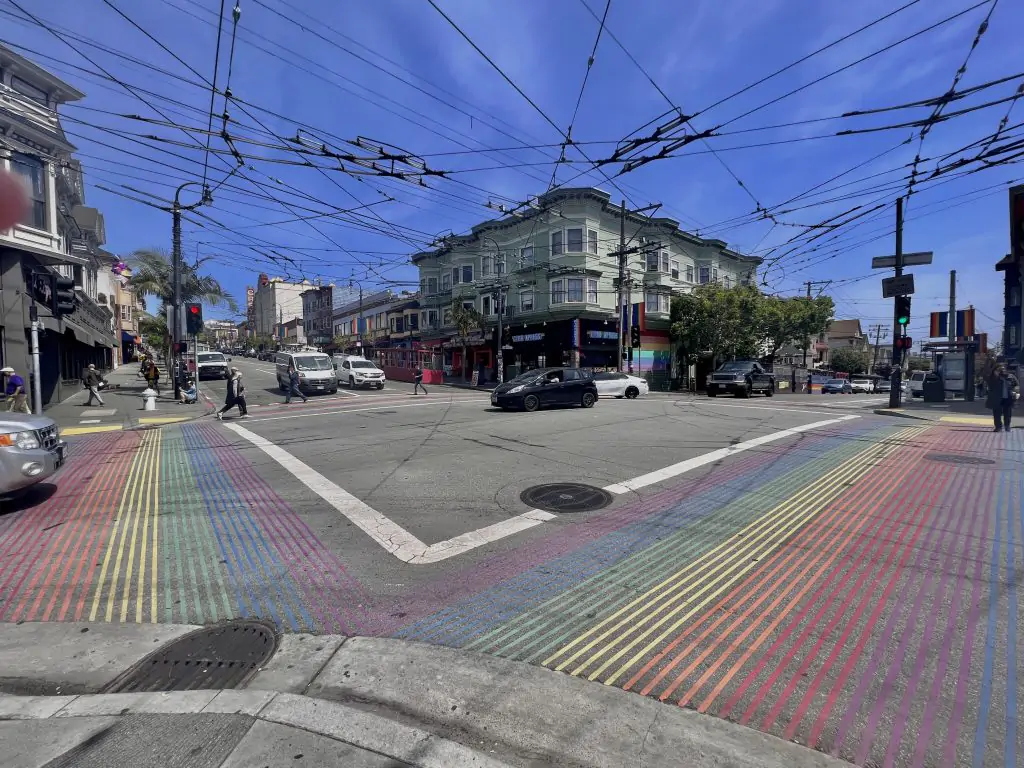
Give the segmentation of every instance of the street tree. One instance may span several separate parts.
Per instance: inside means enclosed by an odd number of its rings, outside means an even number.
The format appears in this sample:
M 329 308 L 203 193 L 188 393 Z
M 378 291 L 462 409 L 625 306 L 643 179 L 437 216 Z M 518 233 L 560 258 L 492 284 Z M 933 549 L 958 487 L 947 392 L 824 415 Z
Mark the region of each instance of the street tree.
M 756 288 L 744 286 L 725 288 L 716 284 L 698 286 L 690 293 L 673 297 L 670 314 L 670 334 L 677 344 L 683 364 L 687 366 L 700 357 L 709 354 L 715 364 L 724 356 L 756 356 L 761 340 L 757 322 L 750 321 L 758 316 L 761 297 Z
M 866 372 L 869 364 L 868 358 L 865 352 L 850 348 L 837 348 L 830 354 L 830 366 L 835 371 L 850 374 L 857 374 Z
M 459 333 L 462 343 L 463 378 L 469 379 L 467 353 L 468 349 L 467 338 L 470 332 L 478 329 L 483 331 L 486 324 L 484 316 L 474 308 L 466 307 L 456 299 L 451 306 L 452 320 Z
M 161 303 L 161 312 L 173 303 L 174 295 L 172 259 L 170 254 L 163 249 L 151 248 L 134 251 L 127 259 L 133 268 L 128 284 L 140 295 L 157 297 Z M 181 274 L 181 302 L 200 302 L 213 306 L 225 306 L 235 313 L 238 309 L 236 301 L 220 284 L 214 277 L 198 273 L 203 260 L 193 264 L 183 263 Z
M 786 297 L 768 296 L 763 298 L 760 307 L 759 323 L 768 357 L 774 362 L 774 358 L 780 349 L 791 344 L 805 350 L 809 348 L 814 339 L 826 330 L 834 315 L 834 305 L 831 297 L 821 296 L 811 299 L 803 297 Z
M 155 350 L 165 350 L 169 343 L 169 334 L 165 316 L 160 315 L 156 316 L 144 316 L 139 319 L 139 333 L 148 348 Z

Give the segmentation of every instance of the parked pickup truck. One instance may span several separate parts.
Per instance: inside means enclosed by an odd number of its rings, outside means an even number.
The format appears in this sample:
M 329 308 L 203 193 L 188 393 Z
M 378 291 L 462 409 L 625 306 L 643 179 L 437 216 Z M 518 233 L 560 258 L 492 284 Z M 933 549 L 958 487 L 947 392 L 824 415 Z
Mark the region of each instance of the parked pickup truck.
M 14 498 L 24 493 L 32 486 L 53 476 L 65 462 L 68 451 L 67 444 L 61 439 L 57 425 L 50 417 L 16 413 L 0 413 L 0 499 Z
M 741 360 L 726 362 L 710 375 L 707 382 L 707 393 L 709 397 L 714 397 L 720 394 L 732 394 L 739 397 L 749 397 L 756 392 L 770 397 L 774 394 L 775 382 L 774 375 L 766 371 L 755 361 L 745 361 Z

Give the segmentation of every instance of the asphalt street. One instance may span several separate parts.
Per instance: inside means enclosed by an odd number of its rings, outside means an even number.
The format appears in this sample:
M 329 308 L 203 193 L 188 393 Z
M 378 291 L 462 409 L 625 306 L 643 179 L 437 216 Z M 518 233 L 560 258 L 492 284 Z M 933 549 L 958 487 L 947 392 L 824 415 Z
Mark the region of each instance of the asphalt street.
M 495 654 L 724 717 L 863 765 L 1016 766 L 1024 746 L 1016 705 L 1024 647 L 1019 627 L 1019 575 L 1024 567 L 1024 430 L 1001 435 L 973 424 L 910 421 L 875 416 L 878 396 L 783 396 L 742 400 L 656 395 L 631 401 L 602 398 L 593 409 L 563 408 L 528 414 L 494 410 L 484 392 L 440 387 L 417 397 L 406 384 L 389 383 L 383 391 L 347 391 L 284 405 L 270 364 L 236 359 L 244 373 L 251 416 L 73 437 L 72 458 L 54 486 L 0 517 L 0 620 L 201 623 L 236 616 L 268 617 L 284 631 L 396 637 Z M 585 483 L 606 506 L 583 511 L 553 511 L 520 495 L 544 483 Z M 204 392 L 222 402 L 224 383 L 204 381 Z

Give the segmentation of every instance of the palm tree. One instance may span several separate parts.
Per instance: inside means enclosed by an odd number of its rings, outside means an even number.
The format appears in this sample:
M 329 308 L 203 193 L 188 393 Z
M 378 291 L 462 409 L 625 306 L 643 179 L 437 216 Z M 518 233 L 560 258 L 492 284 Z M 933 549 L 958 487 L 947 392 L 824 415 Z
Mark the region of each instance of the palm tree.
M 133 268 L 129 283 L 139 295 L 159 297 L 163 308 L 172 304 L 174 299 L 172 257 L 166 250 L 155 248 L 136 250 L 127 259 Z M 211 276 L 198 274 L 198 269 L 205 260 L 201 260 L 194 265 L 183 262 L 181 276 L 181 302 L 199 302 L 213 306 L 225 305 L 233 312 L 237 312 L 238 306 L 235 300 L 220 284 L 218 280 Z
M 472 374 L 467 374 L 467 337 L 471 331 L 476 329 L 485 330 L 486 318 L 474 308 L 464 307 L 460 301 L 456 300 L 451 307 L 452 319 L 462 339 L 463 378 L 468 380 Z

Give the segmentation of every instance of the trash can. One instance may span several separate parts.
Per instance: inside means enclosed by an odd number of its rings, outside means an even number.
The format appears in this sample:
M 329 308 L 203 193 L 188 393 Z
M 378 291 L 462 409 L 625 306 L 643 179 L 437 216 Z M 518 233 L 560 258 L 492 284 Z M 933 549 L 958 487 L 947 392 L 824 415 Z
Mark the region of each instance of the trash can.
M 937 374 L 928 373 L 922 383 L 922 392 L 924 402 L 943 402 L 945 399 L 945 392 L 942 380 Z

